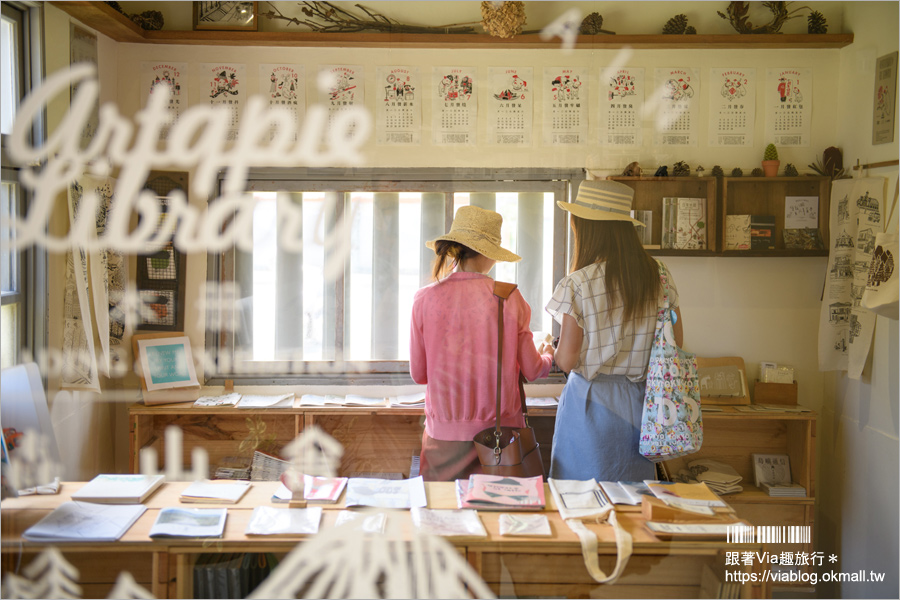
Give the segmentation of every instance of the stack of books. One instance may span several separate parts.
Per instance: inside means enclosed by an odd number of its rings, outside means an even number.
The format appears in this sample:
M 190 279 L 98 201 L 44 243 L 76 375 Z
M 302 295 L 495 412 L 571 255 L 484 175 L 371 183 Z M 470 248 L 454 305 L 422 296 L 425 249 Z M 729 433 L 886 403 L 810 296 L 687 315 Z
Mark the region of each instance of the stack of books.
M 272 455 L 258 451 L 254 451 L 253 459 L 251 464 L 250 477 L 251 481 L 278 481 L 283 473 L 291 466 L 289 462 L 278 458 Z
M 707 249 L 706 204 L 706 198 L 687 198 L 665 197 L 662 200 L 662 211 L 661 242 L 662 248 L 677 249 Z
M 215 476 L 216 479 L 223 479 L 246 480 L 250 479 L 251 465 L 251 459 L 246 457 L 224 457 L 216 469 Z
M 762 483 L 761 488 L 768 493 L 769 496 L 774 497 L 806 497 L 807 495 L 806 488 L 794 482 L 775 484 L 766 483 Z

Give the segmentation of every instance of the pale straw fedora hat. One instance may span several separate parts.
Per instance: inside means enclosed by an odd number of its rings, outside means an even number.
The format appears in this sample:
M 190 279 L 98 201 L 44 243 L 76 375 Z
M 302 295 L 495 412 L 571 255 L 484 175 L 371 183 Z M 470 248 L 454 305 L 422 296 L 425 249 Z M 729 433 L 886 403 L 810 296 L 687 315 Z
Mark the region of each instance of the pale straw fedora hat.
M 575 201 L 571 203 L 559 201 L 558 206 L 578 217 L 590 220 L 607 220 L 628 221 L 640 226 L 644 226 L 644 224 L 630 216 L 633 201 L 634 191 L 631 187 L 619 182 L 608 180 L 585 180 L 580 185 Z
M 502 216 L 494 211 L 486 210 L 476 206 L 462 206 L 457 211 L 449 233 L 427 242 L 425 246 L 434 251 L 436 242 L 443 240 L 457 242 L 493 260 L 505 262 L 517 262 L 522 258 L 500 246 L 501 236 Z

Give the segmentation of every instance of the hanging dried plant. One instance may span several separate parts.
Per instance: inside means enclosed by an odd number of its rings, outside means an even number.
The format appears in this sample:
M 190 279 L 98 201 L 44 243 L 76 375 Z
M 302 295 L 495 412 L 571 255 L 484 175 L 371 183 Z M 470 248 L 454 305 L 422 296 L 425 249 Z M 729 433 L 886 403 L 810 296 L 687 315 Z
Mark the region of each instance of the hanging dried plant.
M 483 19 L 481 23 L 486 32 L 491 36 L 503 38 L 511 38 L 521 33 L 526 20 L 524 2 L 518 1 L 507 1 L 503 2 L 483 1 L 480 6 Z
M 749 2 L 733 1 L 728 4 L 727 15 L 717 10 L 718 15 L 722 18 L 729 21 L 734 29 L 742 34 L 770 34 L 779 33 L 782 26 L 787 20 L 802 16 L 796 13 L 802 10 L 811 10 L 808 6 L 803 6 L 789 11 L 789 6 L 793 2 L 777 1 L 762 2 L 763 6 L 769 9 L 773 15 L 772 21 L 766 25 L 756 26 L 748 20 Z
M 354 5 L 366 15 L 366 17 L 359 16 L 328 2 L 300 2 L 301 11 L 306 18 L 291 17 L 283 13 L 273 3 L 267 2 L 271 10 L 259 13 L 262 18 L 286 21 L 288 25 L 302 25 L 315 32 L 359 32 L 369 30 L 396 33 L 475 33 L 475 28 L 469 24 L 455 24 L 439 26 L 425 26 L 405 25 L 376 11 L 359 4 Z

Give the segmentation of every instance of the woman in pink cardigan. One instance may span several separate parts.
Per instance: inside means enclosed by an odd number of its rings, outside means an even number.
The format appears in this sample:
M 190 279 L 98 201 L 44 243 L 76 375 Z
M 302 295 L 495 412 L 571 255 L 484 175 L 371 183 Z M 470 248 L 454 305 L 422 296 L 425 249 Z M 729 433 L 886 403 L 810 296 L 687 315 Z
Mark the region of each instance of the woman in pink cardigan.
M 473 206 L 463 206 L 457 212 L 449 233 L 425 244 L 437 254 L 432 271 L 435 282 L 416 292 L 412 312 L 410 351 L 410 373 L 415 383 L 426 384 L 425 426 L 420 457 L 420 473 L 427 481 L 452 481 L 481 471 L 472 438 L 481 430 L 495 426 L 498 324 L 497 319 L 497 298 L 493 293 L 494 281 L 487 274 L 497 261 L 517 262 L 522 258 L 500 246 L 502 218 L 498 213 Z M 518 384 L 520 370 L 529 381 L 548 376 L 554 348 L 543 344 L 539 354 L 529 328 L 531 309 L 516 289 L 505 303 L 501 407 L 501 426 L 524 427 Z

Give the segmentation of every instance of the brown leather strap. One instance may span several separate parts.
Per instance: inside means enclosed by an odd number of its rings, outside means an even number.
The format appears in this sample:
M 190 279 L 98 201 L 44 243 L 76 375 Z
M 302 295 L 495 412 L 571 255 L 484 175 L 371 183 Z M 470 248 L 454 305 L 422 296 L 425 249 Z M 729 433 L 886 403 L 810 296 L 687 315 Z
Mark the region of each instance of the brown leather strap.
M 498 282 L 494 281 L 494 295 L 498 297 L 498 358 L 497 375 L 495 441 L 498 450 L 501 433 L 501 422 L 500 418 L 501 412 L 502 374 L 503 341 L 504 335 L 504 321 L 503 314 L 504 302 L 512 293 L 517 288 L 517 284 L 504 282 Z M 524 378 L 520 371 L 519 376 L 519 386 L 520 398 L 524 415 L 527 423 L 527 412 L 524 389 Z

